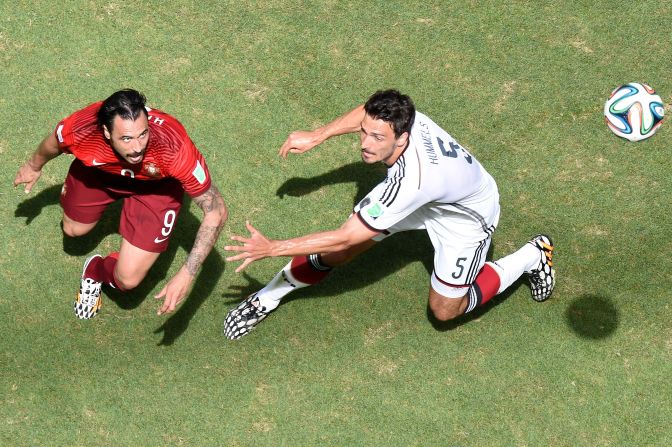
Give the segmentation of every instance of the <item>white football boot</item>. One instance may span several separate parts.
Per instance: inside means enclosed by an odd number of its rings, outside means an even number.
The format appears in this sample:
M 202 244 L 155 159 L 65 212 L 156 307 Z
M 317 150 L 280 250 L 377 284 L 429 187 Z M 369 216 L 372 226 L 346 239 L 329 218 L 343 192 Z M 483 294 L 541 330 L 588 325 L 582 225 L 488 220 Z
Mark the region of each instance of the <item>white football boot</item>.
M 101 289 L 102 283 L 86 277 L 86 271 L 89 264 L 95 257 L 101 257 L 101 255 L 96 254 L 86 259 L 83 268 L 79 292 L 76 300 L 74 303 L 74 312 L 78 319 L 90 319 L 95 316 L 102 306 Z

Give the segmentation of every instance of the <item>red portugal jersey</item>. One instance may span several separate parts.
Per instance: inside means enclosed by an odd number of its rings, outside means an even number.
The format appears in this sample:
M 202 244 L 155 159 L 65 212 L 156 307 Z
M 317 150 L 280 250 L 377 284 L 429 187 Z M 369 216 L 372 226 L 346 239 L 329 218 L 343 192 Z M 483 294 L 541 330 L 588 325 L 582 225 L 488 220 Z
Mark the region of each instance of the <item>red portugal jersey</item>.
M 175 118 L 161 111 L 148 108 L 149 138 L 143 161 L 136 165 L 130 164 L 118 156 L 97 124 L 97 113 L 103 102 L 98 102 L 74 113 L 60 122 L 55 131 L 61 152 L 72 154 L 84 164 L 112 174 L 129 177 L 143 181 L 150 181 L 170 177 L 177 179 L 190 196 L 195 197 L 209 189 L 211 182 L 209 171 L 202 155 L 192 142 L 182 124 Z

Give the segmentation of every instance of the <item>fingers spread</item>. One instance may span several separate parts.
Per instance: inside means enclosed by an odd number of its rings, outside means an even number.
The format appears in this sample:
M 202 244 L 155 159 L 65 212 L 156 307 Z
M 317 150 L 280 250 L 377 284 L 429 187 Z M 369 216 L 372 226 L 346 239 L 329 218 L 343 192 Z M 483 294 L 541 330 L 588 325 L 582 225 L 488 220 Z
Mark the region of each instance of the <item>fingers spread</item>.
M 244 246 L 235 245 L 233 246 L 225 246 L 224 249 L 226 251 L 234 251 L 238 252 L 246 250 L 246 247 Z
M 250 253 L 246 252 L 240 254 L 232 256 L 226 258 L 226 261 L 236 261 L 250 257 Z

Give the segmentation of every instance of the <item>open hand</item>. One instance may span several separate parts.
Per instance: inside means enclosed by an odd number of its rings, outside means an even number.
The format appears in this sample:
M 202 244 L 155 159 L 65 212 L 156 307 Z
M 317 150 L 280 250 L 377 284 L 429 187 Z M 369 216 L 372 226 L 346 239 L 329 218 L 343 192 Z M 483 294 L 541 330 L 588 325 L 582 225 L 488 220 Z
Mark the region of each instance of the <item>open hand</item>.
M 157 299 L 164 299 L 163 303 L 157 311 L 157 315 L 160 315 L 173 312 L 176 308 L 184 299 L 189 291 L 193 278 L 186 268 L 183 266 L 177 273 L 162 289 L 155 297 Z
M 232 256 L 226 258 L 226 261 L 234 261 L 243 260 L 243 263 L 234 271 L 237 273 L 245 269 L 252 262 L 268 257 L 272 255 L 272 247 L 274 241 L 267 238 L 246 220 L 246 226 L 250 234 L 250 238 L 234 235 L 230 239 L 242 243 L 242 245 L 231 245 L 223 247 L 227 251 L 239 252 L 239 254 Z

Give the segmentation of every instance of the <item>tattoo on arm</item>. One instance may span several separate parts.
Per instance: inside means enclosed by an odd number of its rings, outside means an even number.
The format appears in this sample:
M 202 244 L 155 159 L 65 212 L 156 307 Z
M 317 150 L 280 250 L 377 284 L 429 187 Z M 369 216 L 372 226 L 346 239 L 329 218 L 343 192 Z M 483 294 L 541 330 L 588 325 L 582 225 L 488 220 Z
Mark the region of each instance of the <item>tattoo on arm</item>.
M 194 202 L 206 213 L 213 211 L 217 206 L 219 204 L 224 205 L 223 201 L 219 192 L 215 186 L 211 184 L 211 186 L 206 192 L 195 198 L 194 197 Z
M 216 186 L 212 185 L 207 191 L 194 199 L 194 201 L 203 211 L 205 215 L 204 220 L 201 224 L 197 233 L 195 241 L 191 251 L 184 264 L 191 275 L 195 276 L 198 270 L 212 249 L 227 219 L 227 213 L 226 206 Z M 207 222 L 209 216 L 214 213 L 217 215 L 218 224 L 214 225 Z

